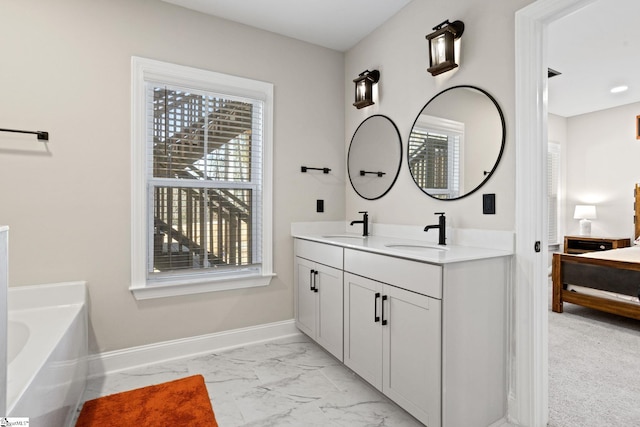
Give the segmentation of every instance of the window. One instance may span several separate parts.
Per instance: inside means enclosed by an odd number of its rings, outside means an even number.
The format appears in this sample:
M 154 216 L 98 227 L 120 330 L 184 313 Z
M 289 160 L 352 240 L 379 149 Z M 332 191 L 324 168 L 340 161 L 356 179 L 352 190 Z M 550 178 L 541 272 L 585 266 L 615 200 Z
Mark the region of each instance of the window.
M 560 218 L 559 207 L 559 195 L 560 181 L 559 177 L 560 169 L 560 146 L 558 143 L 548 142 L 547 165 L 547 176 L 548 220 L 548 245 L 560 244 L 559 231 L 559 222 Z
M 464 124 L 445 119 L 422 115 L 414 126 L 410 135 L 408 153 L 410 169 L 415 181 L 424 191 L 437 198 L 448 199 L 459 197 L 460 192 L 461 172 L 460 167 L 464 133 Z
M 142 58 L 132 57 L 132 292 L 139 299 L 267 285 L 272 277 L 271 234 L 271 141 L 273 89 L 271 84 Z

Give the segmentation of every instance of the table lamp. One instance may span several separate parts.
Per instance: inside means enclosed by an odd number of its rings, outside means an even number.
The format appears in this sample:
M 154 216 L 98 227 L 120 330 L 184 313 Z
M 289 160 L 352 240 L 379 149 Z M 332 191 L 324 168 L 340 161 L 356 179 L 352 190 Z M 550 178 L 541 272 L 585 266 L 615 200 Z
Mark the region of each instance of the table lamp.
M 596 211 L 596 207 L 593 205 L 576 205 L 574 213 L 574 219 L 580 219 L 580 236 L 591 236 L 591 223 L 590 219 L 597 219 Z

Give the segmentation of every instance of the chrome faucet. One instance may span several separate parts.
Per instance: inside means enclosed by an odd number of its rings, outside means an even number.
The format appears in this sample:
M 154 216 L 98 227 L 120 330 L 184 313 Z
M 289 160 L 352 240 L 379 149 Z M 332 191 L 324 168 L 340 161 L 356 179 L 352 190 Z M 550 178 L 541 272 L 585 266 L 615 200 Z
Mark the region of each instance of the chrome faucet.
M 439 229 L 439 238 L 438 245 L 446 245 L 446 218 L 444 212 L 438 212 L 434 214 L 439 216 L 439 223 L 436 225 L 427 225 L 424 229 L 425 232 L 431 229 Z
M 368 213 L 369 212 L 365 211 L 358 212 L 363 214 L 363 219 L 361 220 L 357 220 L 351 221 L 350 225 L 359 224 L 359 223 L 363 224 L 363 236 L 368 236 L 369 232 L 368 231 Z

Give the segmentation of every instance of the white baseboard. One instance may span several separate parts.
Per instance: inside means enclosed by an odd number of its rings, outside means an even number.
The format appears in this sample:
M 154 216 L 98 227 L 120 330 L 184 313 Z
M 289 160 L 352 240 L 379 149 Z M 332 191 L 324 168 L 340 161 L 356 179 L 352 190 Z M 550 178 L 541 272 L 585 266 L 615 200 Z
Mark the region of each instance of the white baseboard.
M 504 417 L 499 420 L 493 423 L 489 426 L 487 427 L 517 427 L 517 425 L 515 424 L 509 423 L 506 418 L 507 417 Z
M 96 354 L 88 356 L 88 377 L 93 378 L 138 367 L 155 364 L 166 361 L 186 358 L 258 343 L 301 334 L 295 326 L 295 320 L 277 322 L 194 337 L 180 339 Z

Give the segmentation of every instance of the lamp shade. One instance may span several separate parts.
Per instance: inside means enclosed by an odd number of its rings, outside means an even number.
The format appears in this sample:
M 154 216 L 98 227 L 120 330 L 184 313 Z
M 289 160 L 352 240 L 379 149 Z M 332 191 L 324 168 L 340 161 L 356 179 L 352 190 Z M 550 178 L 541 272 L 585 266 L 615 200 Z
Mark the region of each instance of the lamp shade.
M 596 211 L 596 207 L 593 205 L 576 205 L 574 213 L 574 219 L 597 219 Z

